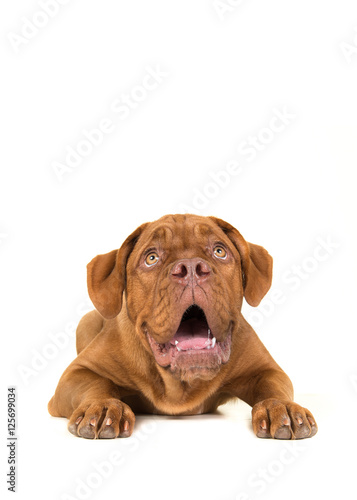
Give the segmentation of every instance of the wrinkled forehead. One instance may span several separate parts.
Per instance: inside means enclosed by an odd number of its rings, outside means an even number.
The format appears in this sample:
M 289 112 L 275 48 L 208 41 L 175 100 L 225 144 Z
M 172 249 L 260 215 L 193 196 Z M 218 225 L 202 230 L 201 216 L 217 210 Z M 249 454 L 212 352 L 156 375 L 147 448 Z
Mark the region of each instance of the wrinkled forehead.
M 210 243 L 213 243 L 214 240 L 224 242 L 229 245 L 230 241 L 221 229 L 212 221 L 207 217 L 178 215 L 176 216 L 167 216 L 162 218 L 146 227 L 139 239 L 137 246 L 137 251 L 141 252 L 150 247 L 157 247 L 174 249 L 178 251 L 189 250 L 194 245 L 200 245 L 205 246 Z

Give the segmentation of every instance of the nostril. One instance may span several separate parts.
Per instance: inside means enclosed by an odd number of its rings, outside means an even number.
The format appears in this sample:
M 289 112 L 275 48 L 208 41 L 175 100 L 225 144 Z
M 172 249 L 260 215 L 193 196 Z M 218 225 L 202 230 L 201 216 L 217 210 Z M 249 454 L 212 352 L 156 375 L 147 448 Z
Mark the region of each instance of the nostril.
M 210 270 L 208 266 L 201 262 L 197 264 L 196 269 L 196 275 L 200 277 L 205 277 L 209 275 L 210 274 Z
M 188 272 L 186 266 L 183 264 L 179 264 L 181 265 L 176 266 L 172 273 L 172 276 L 179 278 L 183 278 L 187 276 Z

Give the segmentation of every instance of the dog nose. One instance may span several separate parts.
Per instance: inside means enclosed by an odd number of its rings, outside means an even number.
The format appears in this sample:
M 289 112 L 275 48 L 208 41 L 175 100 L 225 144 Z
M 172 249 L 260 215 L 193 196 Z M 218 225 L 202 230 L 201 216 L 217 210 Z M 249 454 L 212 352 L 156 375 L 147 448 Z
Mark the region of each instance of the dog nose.
M 183 259 L 175 263 L 171 270 L 171 278 L 176 281 L 185 285 L 192 281 L 202 282 L 208 278 L 211 272 L 209 264 L 202 259 L 198 258 L 191 259 Z

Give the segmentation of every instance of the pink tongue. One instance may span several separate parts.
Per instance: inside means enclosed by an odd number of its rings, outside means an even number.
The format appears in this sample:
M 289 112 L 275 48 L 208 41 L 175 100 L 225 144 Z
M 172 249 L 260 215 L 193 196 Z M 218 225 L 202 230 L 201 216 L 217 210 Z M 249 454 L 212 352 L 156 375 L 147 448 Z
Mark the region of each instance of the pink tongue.
M 186 321 L 181 324 L 173 339 L 171 339 L 170 343 L 177 346 L 180 350 L 197 349 L 202 349 L 209 345 L 212 343 L 211 334 L 209 339 L 208 332 L 208 327 L 206 322 L 201 320 L 197 320 L 195 317 L 191 319 Z

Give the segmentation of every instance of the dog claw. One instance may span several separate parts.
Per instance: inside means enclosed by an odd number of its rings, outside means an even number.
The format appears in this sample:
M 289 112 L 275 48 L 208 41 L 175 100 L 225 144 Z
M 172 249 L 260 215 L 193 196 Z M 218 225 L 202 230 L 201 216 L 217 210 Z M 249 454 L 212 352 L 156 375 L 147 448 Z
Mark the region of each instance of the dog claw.
M 112 424 L 112 419 L 110 418 L 108 418 L 106 422 L 106 425 L 109 426 Z
M 90 420 L 90 424 L 91 426 L 95 426 L 96 424 L 96 419 L 94 418 Z
M 302 439 L 314 436 L 317 432 L 317 426 L 312 416 L 308 410 L 291 401 L 283 401 L 273 398 L 269 398 L 254 405 L 252 412 L 253 428 L 256 435 L 260 438 L 271 437 L 277 439 L 290 439 L 288 440 Z

